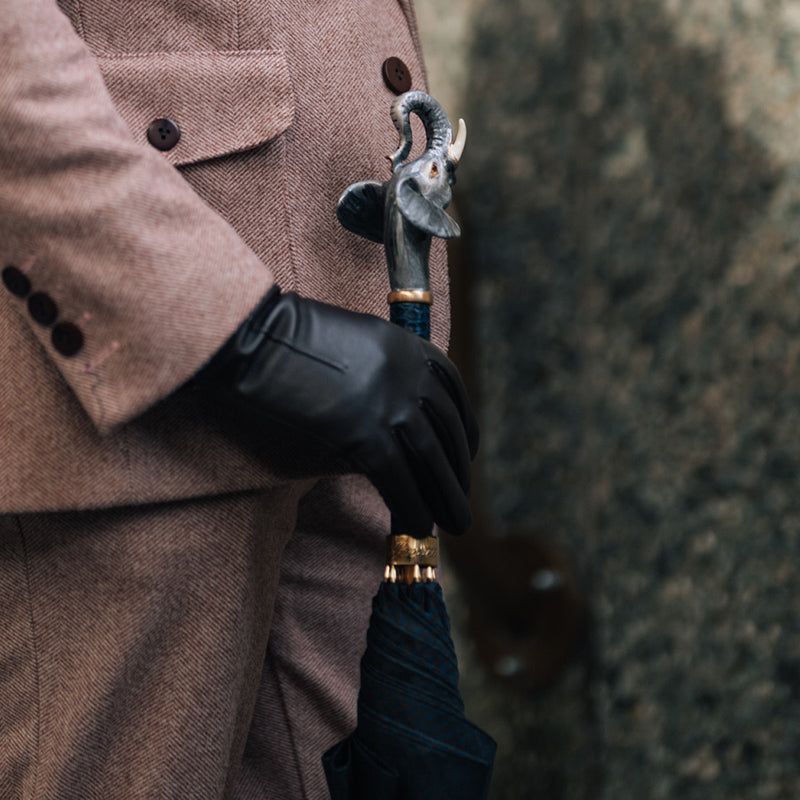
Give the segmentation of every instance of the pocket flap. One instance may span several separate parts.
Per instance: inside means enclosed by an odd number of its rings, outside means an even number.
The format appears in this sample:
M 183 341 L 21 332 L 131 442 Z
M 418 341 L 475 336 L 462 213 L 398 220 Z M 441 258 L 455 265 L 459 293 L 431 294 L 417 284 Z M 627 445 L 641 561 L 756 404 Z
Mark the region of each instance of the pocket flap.
M 283 53 L 273 50 L 250 51 L 176 52 L 98 55 L 97 60 L 112 99 L 136 138 L 147 143 L 147 128 L 157 118 L 168 118 L 177 123 L 181 134 L 178 143 L 163 155 L 173 165 L 186 164 L 253 148 L 280 134 L 291 124 L 294 113 L 294 103 L 288 67 Z

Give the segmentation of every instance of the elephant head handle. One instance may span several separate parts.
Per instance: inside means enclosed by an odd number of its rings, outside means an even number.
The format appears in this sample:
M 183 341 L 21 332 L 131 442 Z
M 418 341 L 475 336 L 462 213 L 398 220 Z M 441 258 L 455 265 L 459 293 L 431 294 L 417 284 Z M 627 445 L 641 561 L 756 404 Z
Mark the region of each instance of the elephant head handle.
M 384 245 L 389 275 L 390 292 L 389 299 L 395 321 L 401 322 L 405 313 L 420 314 L 419 304 L 429 306 L 432 300 L 429 273 L 429 256 L 432 237 L 453 238 L 461 235 L 458 225 L 444 210 L 451 200 L 456 168 L 464 148 L 466 129 L 463 120 L 459 120 L 459 134 L 453 142 L 452 126 L 437 100 L 422 92 L 412 91 L 399 96 L 392 105 L 390 113 L 399 135 L 398 149 L 390 156 L 392 175 L 388 181 L 365 181 L 351 185 L 343 194 L 337 206 L 337 217 L 343 226 L 354 233 Z M 412 148 L 411 117 L 412 112 L 421 119 L 426 135 L 426 147 L 420 156 L 406 162 Z

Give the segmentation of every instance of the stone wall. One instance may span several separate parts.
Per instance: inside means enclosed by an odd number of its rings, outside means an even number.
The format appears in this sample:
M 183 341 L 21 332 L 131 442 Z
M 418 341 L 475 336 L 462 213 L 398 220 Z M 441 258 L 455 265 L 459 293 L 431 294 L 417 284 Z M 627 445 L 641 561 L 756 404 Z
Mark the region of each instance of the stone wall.
M 456 192 L 465 231 L 462 265 L 470 292 L 461 302 L 470 320 L 458 343 L 471 349 L 483 434 L 480 473 L 492 537 L 525 530 L 554 544 L 575 564 L 590 623 L 574 662 L 555 686 L 533 693 L 502 687 L 476 666 L 468 640 L 462 640 L 465 696 L 475 718 L 494 733 L 502 746 L 493 798 L 745 800 L 800 797 L 800 596 L 796 561 L 800 547 L 800 118 L 800 1 L 784 0 L 419 0 L 418 11 L 427 47 L 432 86 L 453 117 L 465 116 L 470 132 Z M 450 592 L 457 624 L 469 586 L 455 585 Z

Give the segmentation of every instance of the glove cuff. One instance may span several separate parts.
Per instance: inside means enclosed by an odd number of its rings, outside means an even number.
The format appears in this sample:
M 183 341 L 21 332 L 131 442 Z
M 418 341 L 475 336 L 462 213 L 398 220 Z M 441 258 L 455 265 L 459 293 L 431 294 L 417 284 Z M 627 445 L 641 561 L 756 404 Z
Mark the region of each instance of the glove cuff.
M 222 383 L 227 384 L 232 380 L 239 367 L 258 346 L 269 326 L 269 318 L 282 296 L 279 286 L 273 285 L 262 298 L 254 309 L 204 367 L 196 374 L 195 379 L 199 384 L 218 386 Z

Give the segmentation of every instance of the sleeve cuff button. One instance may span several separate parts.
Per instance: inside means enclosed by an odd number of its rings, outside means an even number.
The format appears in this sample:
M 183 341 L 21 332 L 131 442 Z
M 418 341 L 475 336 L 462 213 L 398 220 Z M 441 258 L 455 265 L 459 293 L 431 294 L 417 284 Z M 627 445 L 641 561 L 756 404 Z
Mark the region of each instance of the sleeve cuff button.
M 28 310 L 31 317 L 39 324 L 46 327 L 54 323 L 58 316 L 58 308 L 56 304 L 49 295 L 43 292 L 36 292 L 28 297 Z
M 9 265 L 2 270 L 2 281 L 7 290 L 16 297 L 23 298 L 27 297 L 31 290 L 31 284 L 29 279 L 19 268 Z
M 78 326 L 69 322 L 63 322 L 56 325 L 53 329 L 51 335 L 51 339 L 54 349 L 61 355 L 65 357 L 70 357 L 75 355 L 82 349 L 84 342 L 84 338 L 83 334 Z

